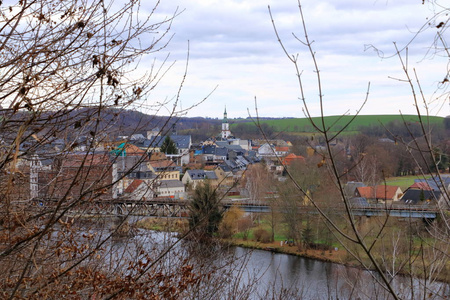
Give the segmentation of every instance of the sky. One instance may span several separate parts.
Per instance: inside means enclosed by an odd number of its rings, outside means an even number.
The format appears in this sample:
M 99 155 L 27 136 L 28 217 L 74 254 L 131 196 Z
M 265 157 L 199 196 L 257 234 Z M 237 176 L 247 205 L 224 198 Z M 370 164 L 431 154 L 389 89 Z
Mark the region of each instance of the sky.
M 294 65 L 287 58 L 277 40 L 269 13 L 269 5 L 279 34 L 288 53 L 297 56 L 307 108 L 312 116 L 321 116 L 317 76 L 309 52 L 302 42 L 304 37 L 297 0 L 162 0 L 155 17 L 160 19 L 178 12 L 171 26 L 172 39 L 165 49 L 141 61 L 139 67 L 144 69 L 155 62 L 159 63 L 169 54 L 168 62 L 174 64 L 161 80 L 157 88 L 148 97 L 143 108 L 155 103 L 168 102 L 158 114 L 167 114 L 174 106 L 178 89 L 183 77 L 189 51 L 187 74 L 176 107 L 177 111 L 185 111 L 184 116 L 222 118 L 225 107 L 229 118 L 264 117 L 305 117 L 304 108 Z M 302 6 L 308 33 L 320 72 L 323 100 L 323 115 L 355 114 L 368 96 L 360 114 L 417 114 L 410 86 L 403 81 L 405 77 L 400 60 L 395 54 L 395 44 L 401 49 L 408 45 L 408 66 L 412 75 L 413 67 L 418 75 L 430 115 L 446 116 L 450 114 L 448 97 L 436 98 L 445 92 L 445 87 L 440 83 L 446 77 L 448 60 L 438 55 L 431 47 L 441 17 L 430 19 L 436 7 L 418 0 L 367 1 L 355 0 L 304 0 Z M 423 102 L 419 99 L 419 109 L 425 114 Z M 151 3 L 143 3 L 145 9 L 151 9 Z M 432 25 L 423 27 L 427 22 Z

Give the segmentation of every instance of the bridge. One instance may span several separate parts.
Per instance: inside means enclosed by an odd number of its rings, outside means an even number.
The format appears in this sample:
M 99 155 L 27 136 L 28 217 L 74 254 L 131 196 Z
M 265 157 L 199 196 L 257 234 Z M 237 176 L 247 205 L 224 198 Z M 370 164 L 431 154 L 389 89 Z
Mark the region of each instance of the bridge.
M 437 206 L 431 205 L 400 205 L 398 204 L 394 205 L 374 204 L 369 205 L 357 206 L 352 208 L 353 215 L 370 217 L 375 216 L 384 216 L 388 215 L 393 217 L 406 218 L 414 218 L 431 219 L 435 219 L 439 214 L 439 210 Z
M 188 215 L 188 205 L 190 200 L 186 199 L 165 198 L 161 197 L 145 200 L 117 199 L 113 199 L 109 201 L 99 201 L 91 204 L 90 213 L 102 215 L 108 214 L 113 215 L 124 215 L 161 216 L 184 217 Z M 412 218 L 433 219 L 437 218 L 440 213 L 438 207 L 431 205 L 414 205 L 394 204 L 390 205 L 384 204 L 368 204 L 364 205 L 356 205 L 352 207 L 352 213 L 356 216 L 364 216 L 368 217 L 379 216 L 390 216 L 400 218 Z M 268 213 L 272 210 L 270 206 L 265 200 L 257 201 L 246 198 L 247 199 L 225 199 L 221 201 L 221 205 L 227 210 L 232 206 L 236 206 L 248 213 Z M 301 213 L 318 213 L 313 206 L 303 205 L 298 207 Z M 335 212 L 344 214 L 344 209 L 336 207 Z
M 368 204 L 364 205 L 354 205 L 352 208 L 352 213 L 356 216 L 364 216 L 368 217 L 377 216 L 389 216 L 401 218 L 414 218 L 433 219 L 437 218 L 439 211 L 438 207 L 431 205 L 415 205 L 393 204 L 392 205 L 386 204 Z M 234 204 L 246 212 L 265 213 L 272 211 L 270 207 L 265 201 L 250 201 L 250 199 L 240 199 L 235 201 L 227 200 L 222 202 L 225 208 L 229 208 Z M 309 205 L 310 206 L 299 206 L 301 213 L 318 213 L 313 206 Z M 343 213 L 343 208 L 335 208 L 342 213 Z

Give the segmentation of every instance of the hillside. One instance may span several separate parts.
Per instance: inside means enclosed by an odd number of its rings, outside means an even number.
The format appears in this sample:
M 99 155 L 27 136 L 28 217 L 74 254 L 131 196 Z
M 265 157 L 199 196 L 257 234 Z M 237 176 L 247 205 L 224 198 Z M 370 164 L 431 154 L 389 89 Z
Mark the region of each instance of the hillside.
M 393 122 L 401 124 L 405 122 L 409 124 L 419 122 L 419 117 L 415 115 L 408 115 L 404 116 L 398 115 L 360 115 L 353 120 L 345 130 L 346 131 L 358 131 L 363 127 L 376 127 L 386 125 Z M 282 131 L 287 132 L 310 132 L 314 130 L 310 122 L 307 118 L 288 118 L 286 119 L 278 119 L 262 120 L 261 123 L 266 124 L 274 128 L 275 131 L 280 132 Z M 353 116 L 328 116 L 324 118 L 326 127 L 330 127 L 334 131 L 343 129 L 346 124 L 352 120 Z M 444 117 L 429 117 L 424 120 L 433 126 L 444 127 Z M 320 126 L 321 124 L 321 117 L 315 117 L 311 120 Z
M 180 134 L 190 134 L 194 141 L 198 142 L 210 137 L 220 134 L 222 119 L 217 119 L 196 117 L 192 118 L 184 117 L 168 119 L 168 117 L 147 115 L 141 112 L 129 110 L 107 109 L 102 112 L 100 126 L 106 129 L 113 136 L 140 133 L 144 134 L 154 128 L 165 128 L 165 133 L 174 129 Z M 344 126 L 351 120 L 352 116 L 329 116 L 324 118 L 326 126 L 331 127 L 333 131 L 343 130 L 343 134 L 354 134 L 363 133 L 370 136 L 385 136 L 388 130 L 395 135 L 406 137 L 410 135 L 404 125 L 405 121 L 409 125 L 410 129 L 416 136 L 420 135 L 419 117 L 412 115 L 403 116 L 398 115 L 362 115 L 356 117 L 345 129 Z M 269 138 L 283 134 L 291 136 L 300 135 L 309 135 L 316 132 L 308 119 L 304 118 L 266 118 L 260 120 L 261 127 Z M 229 119 L 231 132 L 237 137 L 247 139 L 261 138 L 260 129 L 249 119 Z M 448 130 L 450 130 L 450 118 L 436 117 L 423 118 L 431 126 L 433 135 L 440 140 L 448 138 Z M 81 109 L 71 113 L 69 117 L 75 121 L 78 120 L 84 123 L 83 119 L 89 119 L 91 114 L 90 109 Z M 312 119 L 316 124 L 320 125 L 322 121 L 318 117 Z M 83 129 L 87 132 L 92 129 L 88 127 Z
M 360 115 L 355 118 L 347 127 L 345 127 L 351 120 L 354 116 L 328 116 L 324 118 L 325 126 L 333 131 L 343 130 L 347 134 L 352 134 L 363 133 L 369 135 L 381 136 L 385 135 L 388 130 L 397 135 L 406 136 L 409 134 L 405 127 L 405 122 L 415 134 L 420 128 L 419 117 L 415 115 Z M 283 119 L 266 119 L 260 120 L 261 126 L 270 133 L 305 134 L 314 133 L 315 129 L 307 118 L 285 118 Z M 445 138 L 445 118 L 441 117 L 426 117 L 422 119 L 433 128 L 434 133 Z M 241 133 L 253 132 L 257 131 L 256 126 L 249 120 L 239 120 L 231 125 L 231 129 L 237 136 Z M 322 127 L 322 122 L 320 117 L 316 117 L 311 119 L 317 126 Z

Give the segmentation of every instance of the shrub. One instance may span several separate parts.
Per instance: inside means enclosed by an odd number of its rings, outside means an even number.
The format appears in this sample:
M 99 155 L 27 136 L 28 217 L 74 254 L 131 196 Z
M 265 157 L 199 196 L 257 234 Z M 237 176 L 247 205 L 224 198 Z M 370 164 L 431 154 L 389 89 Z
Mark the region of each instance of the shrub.
M 261 228 L 257 228 L 253 233 L 254 237 L 255 237 L 256 241 L 264 243 L 268 243 L 271 241 L 271 237 L 270 233 L 266 230 Z

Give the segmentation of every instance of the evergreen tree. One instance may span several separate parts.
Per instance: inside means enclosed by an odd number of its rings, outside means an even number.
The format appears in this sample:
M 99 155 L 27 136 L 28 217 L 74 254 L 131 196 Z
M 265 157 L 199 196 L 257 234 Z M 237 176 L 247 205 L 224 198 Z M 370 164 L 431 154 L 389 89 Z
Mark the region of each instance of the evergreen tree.
M 167 154 L 177 154 L 177 148 L 175 142 L 169 137 L 171 136 L 167 136 L 161 146 L 160 149 L 161 152 Z
M 420 196 L 419 197 L 420 201 L 425 201 L 425 195 L 424 190 L 421 189 Z
M 218 196 L 216 189 L 213 188 L 207 180 L 205 183 L 197 185 L 194 191 L 193 198 L 189 206 L 190 213 L 189 220 L 189 225 L 192 230 L 202 236 L 207 236 L 211 237 L 214 233 L 216 233 L 223 216 L 222 210 L 220 206 L 220 199 Z

